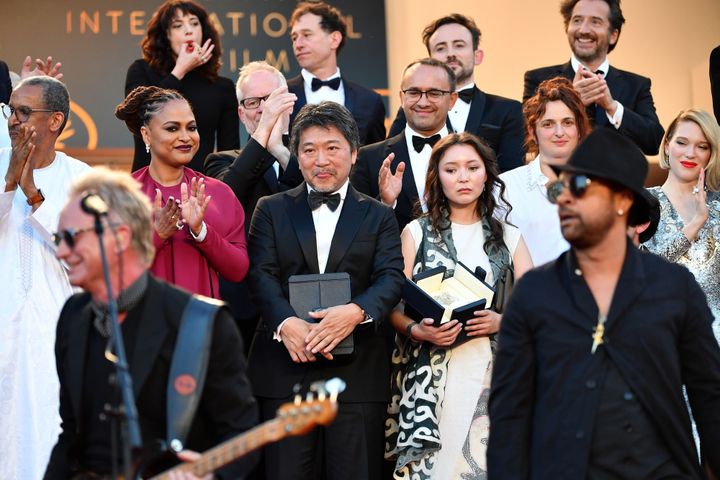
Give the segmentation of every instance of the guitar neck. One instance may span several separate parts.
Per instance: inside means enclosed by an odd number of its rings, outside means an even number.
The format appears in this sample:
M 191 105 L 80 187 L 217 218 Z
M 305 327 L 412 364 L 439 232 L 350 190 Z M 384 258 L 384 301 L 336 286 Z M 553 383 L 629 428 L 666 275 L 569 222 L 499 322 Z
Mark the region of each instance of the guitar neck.
M 203 453 L 199 459 L 191 463 L 183 463 L 152 478 L 149 480 L 169 480 L 169 472 L 177 472 L 181 471 L 190 472 L 199 477 L 206 475 L 267 444 L 284 438 L 287 434 L 280 420 L 276 418 L 260 425 Z

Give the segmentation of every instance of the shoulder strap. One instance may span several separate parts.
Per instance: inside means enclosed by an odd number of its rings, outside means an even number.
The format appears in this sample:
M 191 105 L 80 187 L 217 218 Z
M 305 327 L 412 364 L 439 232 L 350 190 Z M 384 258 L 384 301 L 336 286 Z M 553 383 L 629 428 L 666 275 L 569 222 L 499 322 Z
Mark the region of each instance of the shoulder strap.
M 214 322 L 216 314 L 223 303 L 214 299 L 194 294 L 184 309 L 173 355 L 167 387 L 167 439 L 168 443 L 178 440 L 184 444 L 201 397 L 207 370 Z

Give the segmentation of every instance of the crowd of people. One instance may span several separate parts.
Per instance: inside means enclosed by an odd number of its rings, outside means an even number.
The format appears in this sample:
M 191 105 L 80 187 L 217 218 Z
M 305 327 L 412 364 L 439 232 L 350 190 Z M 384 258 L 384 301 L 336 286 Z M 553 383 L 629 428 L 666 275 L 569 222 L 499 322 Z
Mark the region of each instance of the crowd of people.
M 649 79 L 609 64 L 625 22 L 619 0 L 562 0 L 560 6 L 571 51 L 568 63 L 526 71 L 523 103 L 480 90 L 474 78 L 483 57 L 480 29 L 470 17 L 455 13 L 433 20 L 420 35 L 429 55 L 405 66 L 399 90 L 401 105 L 387 133 L 382 97 L 342 75 L 337 61 L 348 33 L 340 10 L 322 1 L 299 2 L 289 21 L 293 51 L 302 73 L 288 80 L 272 65 L 257 60 L 241 67 L 236 82 L 218 75 L 222 45 L 205 7 L 192 0 L 166 0 L 151 17 L 140 58 L 127 71 L 124 99 L 114 110 L 136 143 L 131 175 L 88 165 L 54 149 L 70 114 L 70 97 L 58 62 L 26 59 L 15 89 L 0 61 L 0 102 L 11 145 L 0 150 L 6 188 L 0 194 L 0 254 L 6 294 L 0 308 L 0 477 L 11 479 L 113 479 L 132 453 L 122 449 L 124 417 L 137 417 L 143 445 L 164 439 L 181 461 L 200 466 L 203 452 L 271 420 L 312 383 L 338 376 L 346 382 L 335 420 L 296 437 L 277 434 L 262 450 L 195 470 L 170 473 L 170 479 L 443 479 L 718 478 L 720 470 L 720 310 L 720 125 L 709 112 L 688 107 L 663 130 L 656 113 Z M 468 271 L 496 297 L 461 318 L 427 318 L 412 304 L 407 285 L 439 268 L 446 280 Z M 292 285 L 300 278 L 326 279 L 339 272 L 349 276 L 346 300 L 304 313 L 293 308 Z M 115 372 L 114 314 L 119 322 L 137 411 L 121 409 L 122 383 Z M 662 185 L 646 189 L 647 155 L 658 154 L 668 177 Z M 240 149 L 239 123 L 250 135 Z M 717 71 L 711 74 L 713 88 L 720 87 Z

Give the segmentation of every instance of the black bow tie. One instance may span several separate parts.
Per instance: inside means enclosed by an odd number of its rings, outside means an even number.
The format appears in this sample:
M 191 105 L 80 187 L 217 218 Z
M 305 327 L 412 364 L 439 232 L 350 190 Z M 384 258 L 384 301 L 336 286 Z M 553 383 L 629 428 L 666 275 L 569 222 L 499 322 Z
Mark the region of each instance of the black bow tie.
M 421 152 L 426 144 L 432 148 L 441 138 L 440 134 L 436 134 L 430 137 L 422 137 L 415 135 L 412 136 L 412 143 L 414 148 L 417 153 Z
M 458 95 L 459 99 L 469 104 L 471 103 L 474 95 L 474 88 L 467 88 L 458 92 Z
M 341 78 L 339 77 L 324 81 L 317 78 L 313 77 L 311 83 L 311 89 L 313 92 L 319 90 L 322 86 L 326 86 L 334 90 L 338 90 L 341 82 Z
M 308 197 L 308 202 L 312 211 L 319 209 L 321 205 L 326 204 L 330 210 L 334 212 L 338 207 L 341 201 L 341 197 L 339 193 L 335 193 L 331 194 L 327 193 L 321 193 L 314 190 L 310 190 Z

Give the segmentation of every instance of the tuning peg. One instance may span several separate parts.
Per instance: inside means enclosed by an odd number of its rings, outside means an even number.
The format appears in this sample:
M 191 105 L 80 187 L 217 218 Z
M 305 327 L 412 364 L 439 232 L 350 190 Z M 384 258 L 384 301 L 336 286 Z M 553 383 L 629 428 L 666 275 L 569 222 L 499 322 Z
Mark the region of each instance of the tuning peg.
M 345 390 L 346 384 L 342 379 L 335 377 L 327 381 L 326 381 L 324 386 L 326 391 L 330 393 L 330 398 L 332 402 L 336 402 L 339 394 Z
M 317 388 L 318 396 L 318 400 L 322 401 L 325 400 L 326 396 L 327 396 L 327 392 L 325 388 L 325 382 L 318 382 Z
M 319 383 L 315 382 L 309 386 L 308 391 L 306 395 L 306 402 L 310 402 L 313 401 L 315 395 L 314 395 L 318 390 L 318 384 Z
M 302 403 L 302 398 L 300 394 L 301 386 L 301 385 L 296 383 L 293 387 L 293 391 L 294 397 L 293 401 L 295 405 L 300 405 L 301 401 Z

